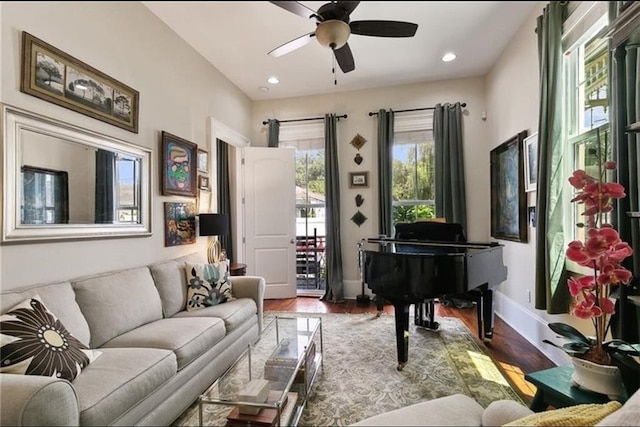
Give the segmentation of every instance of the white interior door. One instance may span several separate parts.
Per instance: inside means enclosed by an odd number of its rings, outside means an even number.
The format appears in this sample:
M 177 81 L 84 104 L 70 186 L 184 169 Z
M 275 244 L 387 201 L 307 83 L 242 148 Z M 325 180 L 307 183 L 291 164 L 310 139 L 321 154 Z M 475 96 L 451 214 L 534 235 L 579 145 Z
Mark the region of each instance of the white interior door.
M 244 197 L 245 211 L 245 250 L 248 275 L 264 276 L 266 283 L 265 299 L 292 298 L 296 296 L 295 254 L 295 148 L 244 147 L 243 152 Z

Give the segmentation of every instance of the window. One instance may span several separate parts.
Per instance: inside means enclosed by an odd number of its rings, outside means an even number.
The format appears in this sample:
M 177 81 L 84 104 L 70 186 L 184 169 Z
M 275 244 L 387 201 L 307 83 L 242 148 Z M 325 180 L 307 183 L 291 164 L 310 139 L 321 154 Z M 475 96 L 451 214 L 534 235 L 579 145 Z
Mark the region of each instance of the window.
M 432 111 L 410 114 L 408 115 L 396 116 L 394 122 L 394 139 L 392 153 L 392 210 L 393 224 L 400 222 L 412 222 L 416 220 L 435 217 L 435 147 L 432 130 Z
M 21 224 L 64 224 L 69 222 L 68 173 L 64 171 L 59 171 L 27 166 L 22 166 L 22 183 Z
M 296 236 L 326 236 L 325 221 L 325 157 L 324 126 L 323 122 L 312 123 L 306 122 L 304 123 L 282 124 L 280 130 L 279 147 L 295 147 L 296 191 Z
M 115 192 L 115 205 L 117 222 L 122 223 L 140 223 L 140 218 L 138 217 L 139 209 L 139 202 L 140 192 L 138 187 L 139 179 L 139 163 L 136 159 L 117 154 L 115 160 L 115 176 L 116 182 L 114 186 Z
M 573 188 L 566 182 L 573 170 L 582 169 L 594 177 L 600 173 L 595 169 L 598 163 L 598 154 L 608 159 L 611 155 L 611 141 L 609 125 L 609 107 L 610 103 L 609 80 L 609 53 L 607 39 L 602 36 L 607 26 L 606 8 L 593 7 L 587 11 L 575 11 L 582 16 L 575 25 L 581 31 L 577 36 L 575 31 L 571 32 L 572 45 L 565 49 L 564 73 L 566 84 L 565 136 L 568 146 L 566 152 L 570 161 L 566 162 L 565 178 L 567 206 L 571 206 L 571 210 L 565 214 L 565 228 L 568 232 L 566 238 L 570 240 L 583 240 L 585 229 L 576 225 L 582 222 L 581 213 L 584 206 L 568 202 L 573 196 Z M 598 138 L 601 144 L 598 148 Z M 572 266 L 572 271 L 578 267 Z

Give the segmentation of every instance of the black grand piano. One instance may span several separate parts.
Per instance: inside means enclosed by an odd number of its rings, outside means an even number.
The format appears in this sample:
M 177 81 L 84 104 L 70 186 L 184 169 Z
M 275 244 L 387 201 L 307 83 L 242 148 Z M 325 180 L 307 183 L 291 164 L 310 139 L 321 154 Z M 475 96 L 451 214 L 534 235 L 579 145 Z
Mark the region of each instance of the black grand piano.
M 431 329 L 438 329 L 439 324 L 434 319 L 434 299 L 449 295 L 463 294 L 476 300 L 479 338 L 491 340 L 493 331 L 493 306 L 492 287 L 506 280 L 507 269 L 503 262 L 502 246 L 496 242 L 486 243 L 475 243 L 467 242 L 460 224 L 431 222 L 397 223 L 395 238 L 369 238 L 358 243 L 362 279 L 377 296 L 379 302 L 381 297 L 393 304 L 395 312 L 396 336 L 398 359 L 398 370 L 402 370 L 408 359 L 409 311 L 411 303 L 415 308 L 415 324 Z

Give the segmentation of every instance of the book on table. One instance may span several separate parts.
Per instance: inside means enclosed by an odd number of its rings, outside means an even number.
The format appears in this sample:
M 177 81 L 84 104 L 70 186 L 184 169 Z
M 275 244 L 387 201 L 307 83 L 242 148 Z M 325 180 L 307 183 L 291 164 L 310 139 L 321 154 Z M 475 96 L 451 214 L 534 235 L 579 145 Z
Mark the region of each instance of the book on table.
M 261 408 L 259 412 L 255 415 L 240 413 L 238 406 L 235 406 L 227 417 L 226 427 L 231 427 L 248 426 L 267 427 L 276 426 L 278 423 L 278 413 L 276 408 Z M 298 393 L 294 392 L 289 392 L 282 403 L 281 412 L 280 425 L 284 426 L 289 424 L 294 409 L 296 405 Z M 282 391 L 270 391 L 267 402 L 272 403 L 276 402 L 281 395 Z

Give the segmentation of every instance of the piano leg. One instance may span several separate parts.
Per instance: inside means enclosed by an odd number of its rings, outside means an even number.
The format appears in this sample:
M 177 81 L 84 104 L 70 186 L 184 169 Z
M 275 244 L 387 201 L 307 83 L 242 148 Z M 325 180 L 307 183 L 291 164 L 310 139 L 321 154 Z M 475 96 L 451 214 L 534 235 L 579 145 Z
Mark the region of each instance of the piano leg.
M 379 317 L 381 316 L 384 310 L 384 300 L 382 297 L 378 296 L 376 296 L 376 306 L 377 312 L 376 316 Z
M 493 306 L 493 290 L 488 288 L 483 290 L 483 294 L 482 298 L 483 302 L 483 316 L 484 336 L 485 340 L 491 340 L 493 335 L 493 317 L 494 313 Z
M 416 325 L 424 327 L 433 330 L 437 330 L 439 327 L 439 323 L 434 320 L 435 314 L 434 300 L 430 298 L 430 300 L 418 303 L 415 304 L 415 310 L 414 322 Z
M 409 312 L 410 304 L 402 303 L 394 303 L 396 334 L 397 353 L 398 361 L 397 370 L 401 372 L 403 368 L 408 360 L 409 330 Z
M 493 317 L 494 313 L 493 306 L 493 291 L 485 284 L 479 291 L 478 297 L 476 302 L 477 314 L 478 336 L 480 340 L 489 341 L 492 339 L 493 331 Z

